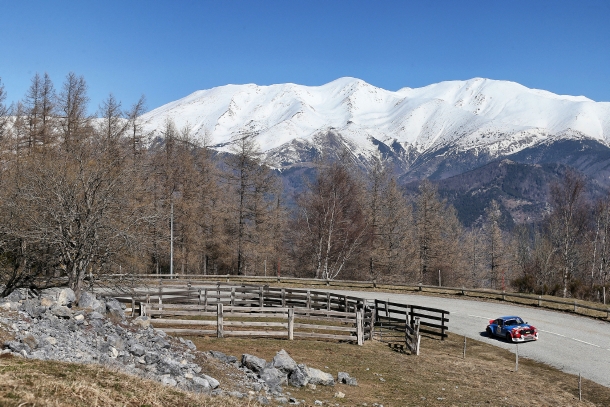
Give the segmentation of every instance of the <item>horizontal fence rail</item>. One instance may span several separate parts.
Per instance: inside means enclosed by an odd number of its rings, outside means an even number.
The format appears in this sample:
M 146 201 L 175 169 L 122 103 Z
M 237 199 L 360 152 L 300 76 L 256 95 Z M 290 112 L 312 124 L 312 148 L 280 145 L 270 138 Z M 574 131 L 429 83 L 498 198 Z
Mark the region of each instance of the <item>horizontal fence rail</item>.
M 287 277 L 240 276 L 234 275 L 196 275 L 142 274 L 137 277 L 143 279 L 154 279 L 158 281 L 163 281 L 163 285 L 184 285 L 185 281 L 214 281 L 223 280 L 227 283 L 231 282 L 244 284 L 251 283 L 259 284 L 264 283 L 272 283 L 303 284 L 311 286 L 324 286 L 351 287 L 361 289 L 369 288 L 374 289 L 401 290 L 441 293 L 451 293 L 466 296 L 493 298 L 499 300 L 523 303 L 543 308 L 558 309 L 591 316 L 591 313 L 584 310 L 593 311 L 599 318 L 603 315 L 606 319 L 610 319 L 610 306 L 604 305 L 596 306 L 572 299 L 550 298 L 546 296 L 510 292 L 487 289 L 479 289 L 460 287 L 444 287 L 435 285 L 381 284 L 371 281 L 333 280 Z M 103 279 L 117 279 L 121 278 L 126 281 L 129 277 L 121 275 L 105 275 Z
M 113 297 L 128 305 L 127 312 L 152 317 L 152 325 L 170 333 L 188 335 L 244 336 L 300 337 L 351 341 L 360 344 L 375 337 L 386 340 L 393 335 L 401 336 L 403 342 L 410 339 L 405 336 L 406 325 L 412 326 L 416 318 L 420 320 L 418 331 L 444 339 L 447 335 L 449 311 L 361 298 L 331 292 L 292 288 L 249 285 L 236 285 L 220 282 L 195 285 L 191 282 L 173 280 L 170 285 L 164 280 L 155 286 L 151 285 L 134 289 L 131 297 L 118 293 L 105 292 L 104 296 Z

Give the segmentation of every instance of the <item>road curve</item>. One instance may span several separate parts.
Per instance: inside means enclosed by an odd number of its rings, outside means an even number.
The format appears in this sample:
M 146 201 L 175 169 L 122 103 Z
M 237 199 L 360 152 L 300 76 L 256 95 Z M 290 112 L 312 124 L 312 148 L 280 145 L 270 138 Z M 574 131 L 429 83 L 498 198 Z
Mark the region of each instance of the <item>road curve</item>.
M 539 329 L 539 341 L 523 343 L 519 344 L 519 356 L 545 363 L 568 373 L 575 374 L 581 373 L 583 377 L 610 388 L 610 323 L 585 317 L 554 311 L 510 304 L 408 294 L 335 290 L 332 291 L 361 298 L 387 300 L 394 302 L 438 308 L 450 311 L 449 332 L 475 339 L 515 352 L 515 345 L 499 339 L 487 337 L 484 332 L 489 320 L 505 315 L 518 315 Z

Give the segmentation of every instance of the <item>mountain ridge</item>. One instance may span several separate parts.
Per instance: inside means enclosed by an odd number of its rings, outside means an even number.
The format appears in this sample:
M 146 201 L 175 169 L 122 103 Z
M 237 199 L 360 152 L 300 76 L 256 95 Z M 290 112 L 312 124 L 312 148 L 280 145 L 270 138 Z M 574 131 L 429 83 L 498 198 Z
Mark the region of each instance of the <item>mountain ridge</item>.
M 364 161 L 380 156 L 381 150 L 401 148 L 410 152 L 399 165 L 406 172 L 417 158 L 445 149 L 488 155 L 492 159 L 516 153 L 522 150 L 553 139 L 591 139 L 608 146 L 610 142 L 610 103 L 593 101 L 583 96 L 557 95 L 547 91 L 528 88 L 515 82 L 476 78 L 464 81 L 447 81 L 418 88 L 405 87 L 393 92 L 375 87 L 359 79 L 346 77 L 318 86 L 304 86 L 291 83 L 263 86 L 253 84 L 227 85 L 199 91 L 146 113 L 143 117 L 145 128 L 157 137 L 166 118 L 172 118 L 178 127 L 189 125 L 195 139 L 210 138 L 215 149 L 227 150 L 233 137 L 246 132 L 256 133 L 258 142 L 270 165 L 277 168 L 307 161 L 316 139 L 329 131 L 339 135 L 355 156 L 362 156 Z

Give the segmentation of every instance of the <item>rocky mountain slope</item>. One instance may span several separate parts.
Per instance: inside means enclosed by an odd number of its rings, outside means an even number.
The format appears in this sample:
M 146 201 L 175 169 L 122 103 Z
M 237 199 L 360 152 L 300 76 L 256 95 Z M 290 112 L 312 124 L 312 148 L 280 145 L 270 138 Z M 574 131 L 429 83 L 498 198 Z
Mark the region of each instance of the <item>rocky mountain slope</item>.
M 408 88 L 392 91 L 381 89 L 355 78 L 341 78 L 322 86 L 312 87 L 290 84 L 259 86 L 253 84 L 224 86 L 196 92 L 184 98 L 152 110 L 143 116 L 146 129 L 155 136 L 161 136 L 165 119 L 172 118 L 178 127 L 189 125 L 194 136 L 201 139 L 207 136 L 218 150 L 227 149 L 234 136 L 249 132 L 256 133 L 259 144 L 271 165 L 281 168 L 309 161 L 327 147 L 345 149 L 364 165 L 374 157 L 382 157 L 395 163 L 402 172 L 415 172 L 415 178 L 434 175 L 440 178 L 479 166 L 499 157 L 508 156 L 539 145 L 560 140 L 593 140 L 606 147 L 610 141 L 610 103 L 593 101 L 583 96 L 564 96 L 537 89 L 530 89 L 513 82 L 476 78 L 465 81 L 449 81 L 414 89 Z M 456 171 L 438 174 L 434 173 L 443 157 L 461 162 Z

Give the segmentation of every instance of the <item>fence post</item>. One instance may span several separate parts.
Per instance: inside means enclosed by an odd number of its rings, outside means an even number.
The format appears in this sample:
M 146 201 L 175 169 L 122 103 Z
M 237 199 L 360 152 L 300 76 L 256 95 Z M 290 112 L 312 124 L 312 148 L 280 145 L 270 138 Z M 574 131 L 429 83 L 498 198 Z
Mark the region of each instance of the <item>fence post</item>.
M 259 307 L 262 308 L 264 307 L 263 287 L 264 286 L 260 286 L 259 289 Z
M 220 301 L 217 305 L 217 336 L 218 338 L 222 338 L 224 337 L 223 318 L 223 305 Z
M 348 308 L 348 300 L 347 296 L 344 296 L 344 312 L 348 312 L 349 311 Z
M 162 303 L 163 291 L 163 287 L 161 286 L 159 287 L 158 300 L 158 308 L 161 313 L 162 310 Z M 160 313 L 159 318 L 163 317 L 162 316 Z
M 445 317 L 444 319 L 445 314 L 443 311 L 441 314 L 442 321 L 441 328 L 441 340 L 444 340 L 445 338 L 445 332 L 446 328 L 445 323 Z
M 288 309 L 288 339 L 293 341 L 294 337 L 294 307 L 293 309 L 292 307 Z
M 208 290 L 206 287 L 204 290 L 204 309 L 207 313 L 208 303 Z
M 146 307 L 144 303 L 141 302 L 139 303 L 140 307 L 140 316 L 146 316 Z
M 575 299 L 574 301 L 574 311 L 576 314 L 577 310 L 577 303 Z
M 415 345 L 416 349 L 416 356 L 419 356 L 420 352 L 420 344 L 421 336 L 419 332 L 420 330 L 420 318 L 415 318 L 415 322 L 414 331 L 416 343 Z
M 411 326 L 414 326 L 415 321 L 414 312 L 414 307 L 413 305 L 409 305 L 410 323 Z
M 364 341 L 363 336 L 364 338 L 363 319 L 363 311 L 361 310 L 357 310 L 356 313 L 357 343 L 360 346 L 362 346 Z
M 579 401 L 583 400 L 582 399 L 582 385 L 581 374 L 579 371 L 578 387 L 579 397 Z
M 202 288 L 198 289 L 198 306 L 201 306 L 202 298 L 202 291 L 201 289 Z
M 132 296 L 131 301 L 132 315 L 131 313 L 132 318 L 135 317 L 135 300 Z
M 374 306 L 371 311 L 370 333 L 370 340 L 373 340 L 374 332 L 374 328 L 376 321 L 377 314 L 376 310 L 376 306 Z
M 541 307 L 541 295 L 539 295 L 538 298 L 538 307 Z
M 327 310 L 330 311 L 331 309 L 331 296 L 330 292 L 327 292 Z
M 230 301 L 230 305 L 233 306 L 235 305 L 235 287 L 233 287 L 231 288 Z
M 516 345 L 516 359 L 515 372 L 519 371 L 518 370 L 519 356 L 518 346 L 518 342 Z
M 465 360 L 466 352 L 466 336 L 464 336 L 463 347 L 463 357 Z
M 190 281 L 188 281 L 187 284 L 187 300 L 191 301 L 190 300 L 190 294 L 192 285 Z
M 310 290 L 307 290 L 307 308 L 310 309 L 311 309 L 311 295 Z
M 285 290 L 283 287 L 281 290 L 281 306 L 284 307 L 286 306 L 286 295 Z

